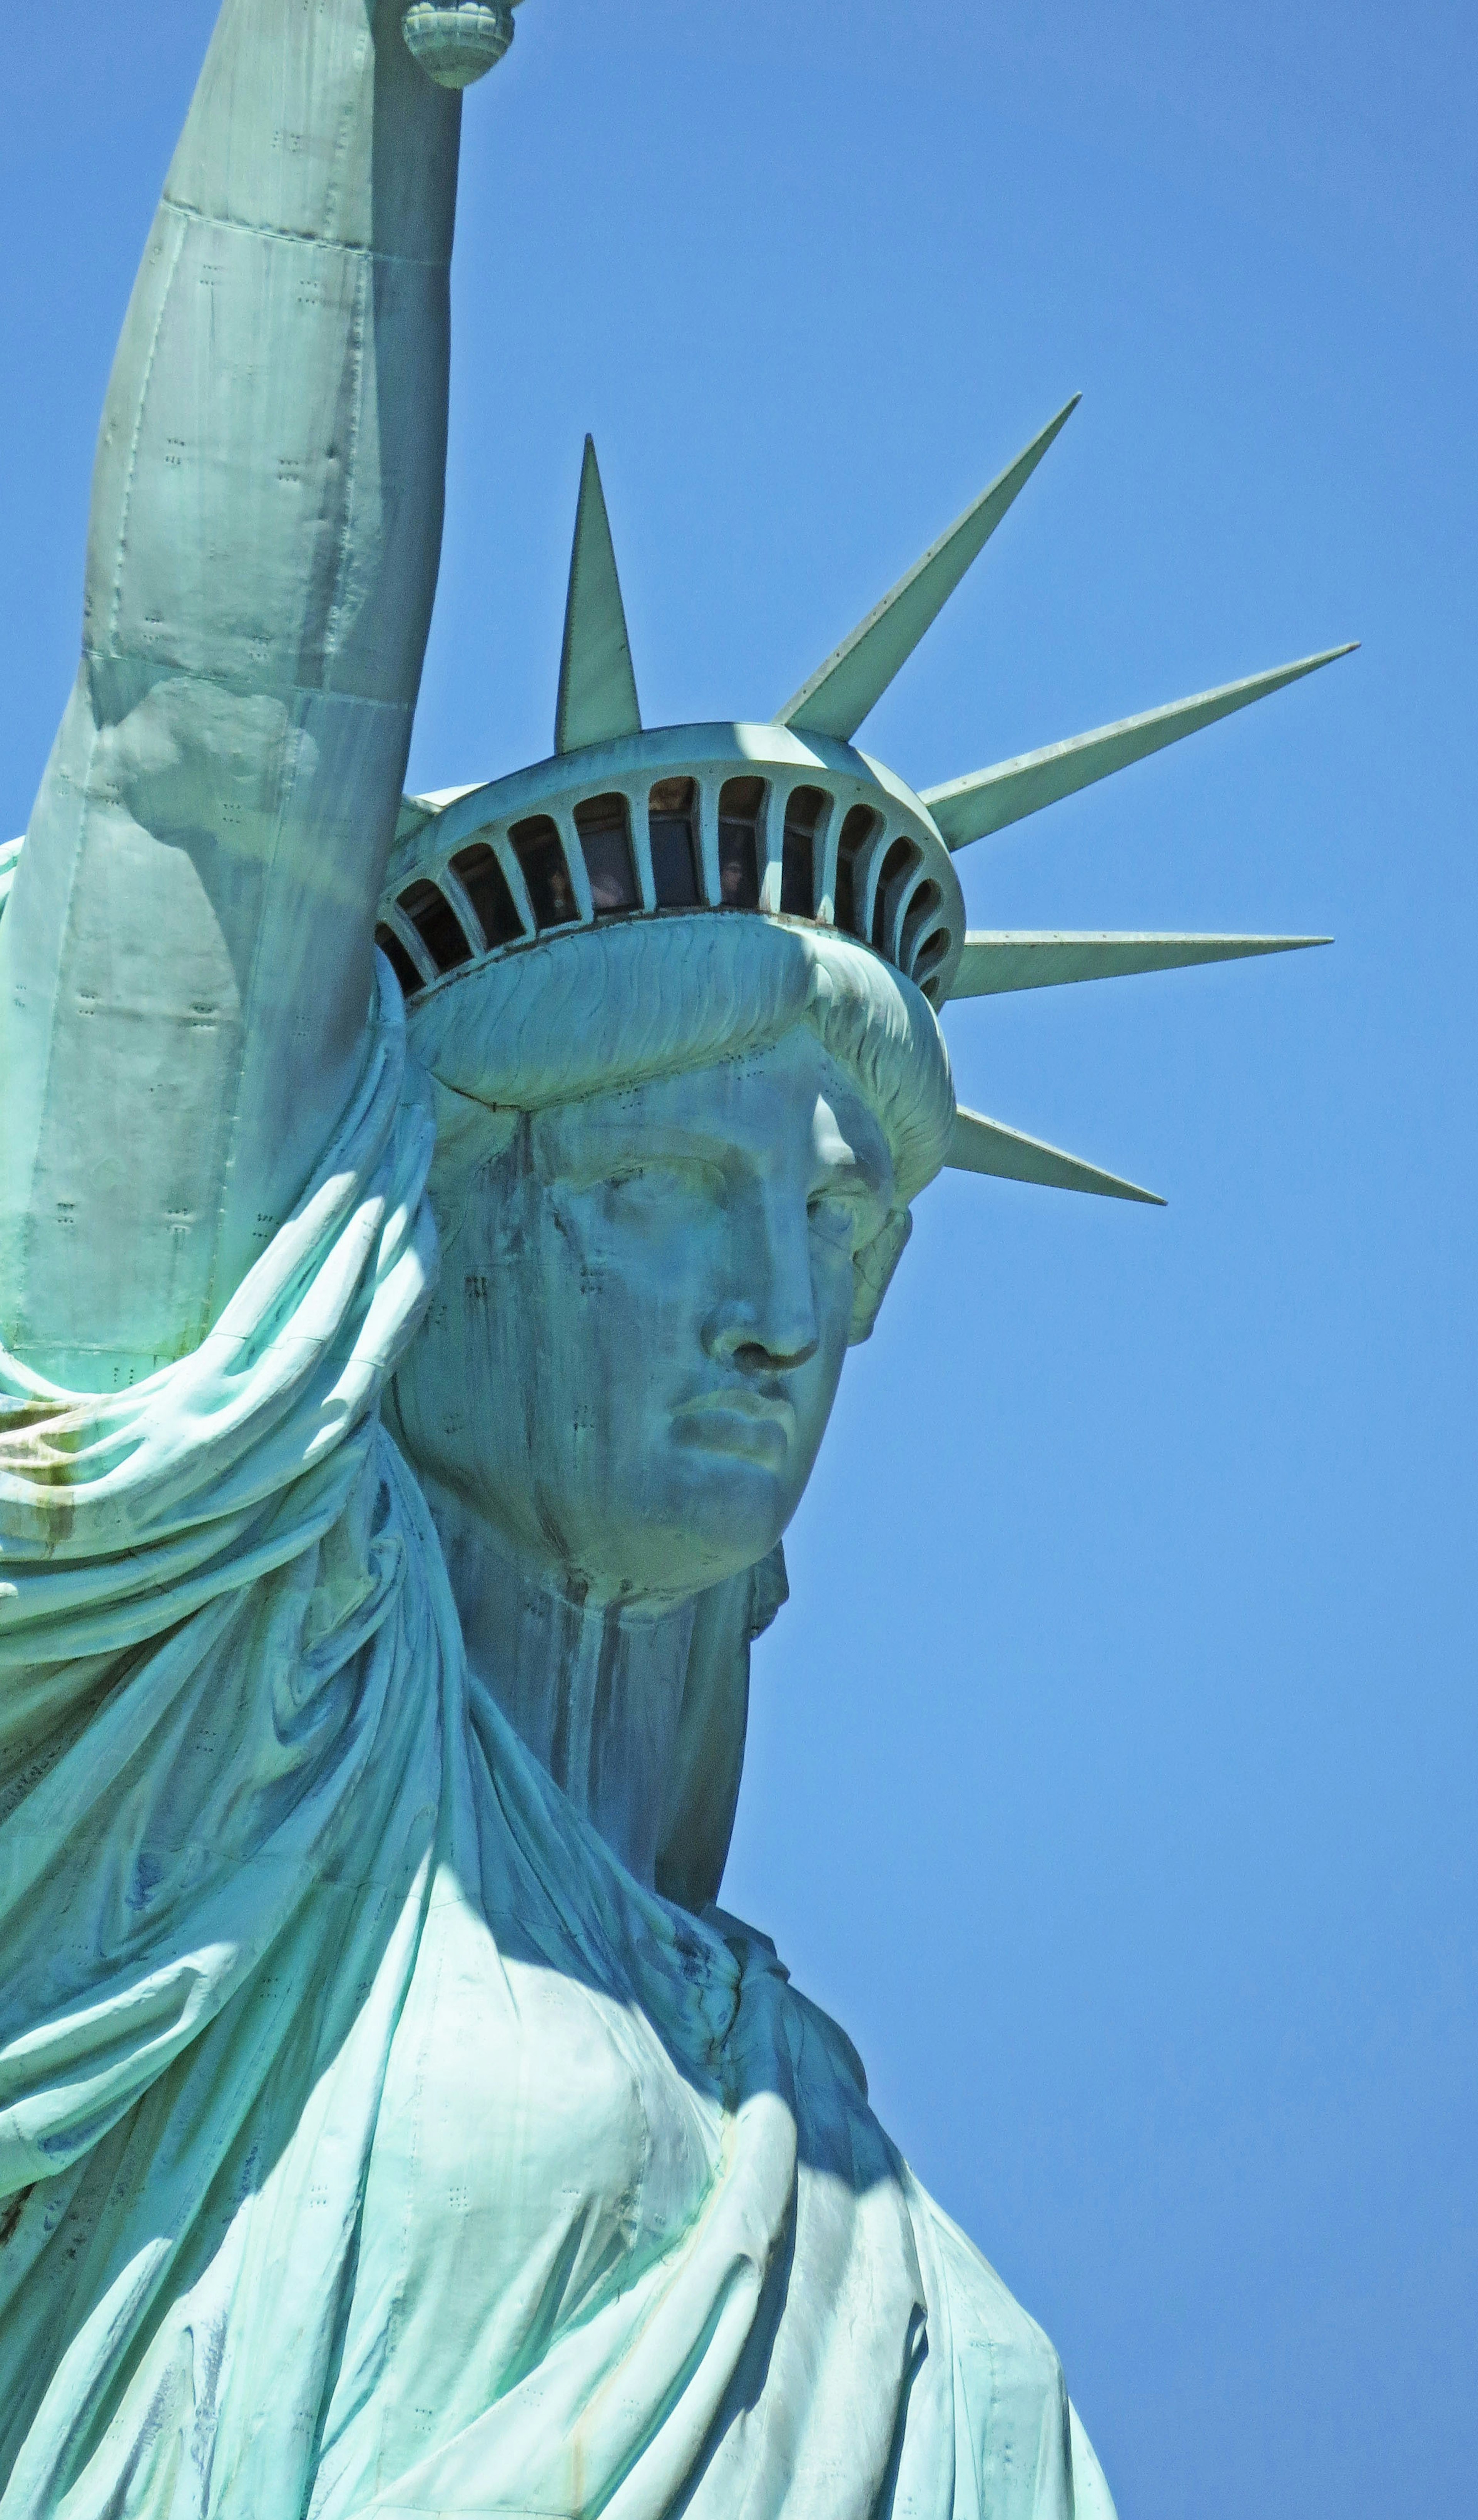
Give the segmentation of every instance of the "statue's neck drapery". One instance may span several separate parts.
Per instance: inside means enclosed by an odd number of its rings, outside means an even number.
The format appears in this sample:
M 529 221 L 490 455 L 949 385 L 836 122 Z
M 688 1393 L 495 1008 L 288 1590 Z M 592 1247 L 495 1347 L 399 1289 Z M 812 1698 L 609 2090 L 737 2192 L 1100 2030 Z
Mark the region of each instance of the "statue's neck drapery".
M 695 1622 L 694 1600 L 656 1606 L 594 1599 L 511 1551 L 486 1521 L 443 1485 L 423 1475 L 423 1485 L 439 1533 L 470 1664 L 532 1753 L 641 1884 L 653 1886 Z

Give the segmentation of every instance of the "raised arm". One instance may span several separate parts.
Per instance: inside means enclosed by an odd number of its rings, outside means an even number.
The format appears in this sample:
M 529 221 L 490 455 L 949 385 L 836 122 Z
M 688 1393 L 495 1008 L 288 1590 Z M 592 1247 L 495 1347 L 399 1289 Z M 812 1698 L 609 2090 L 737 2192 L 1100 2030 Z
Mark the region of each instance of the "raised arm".
M 404 49 L 399 0 L 226 0 L 130 302 L 106 407 L 94 479 L 80 672 L 37 801 L 0 938 L 0 1325 L 11 1349 L 52 1379 L 96 1390 L 115 1387 L 198 1343 L 300 1191 L 356 1078 L 370 999 L 374 907 L 396 817 L 439 559 L 445 455 L 448 306 L 461 100 L 432 84 Z

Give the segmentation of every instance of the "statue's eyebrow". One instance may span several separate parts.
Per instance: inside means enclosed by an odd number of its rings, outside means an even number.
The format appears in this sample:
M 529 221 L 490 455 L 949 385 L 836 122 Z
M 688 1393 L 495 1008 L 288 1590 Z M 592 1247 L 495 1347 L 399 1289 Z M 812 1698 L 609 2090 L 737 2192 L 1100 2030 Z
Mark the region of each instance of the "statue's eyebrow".
M 580 1185 L 600 1181 L 621 1164 L 673 1159 L 706 1164 L 716 1170 L 731 1169 L 736 1155 L 753 1161 L 754 1152 L 727 1129 L 698 1127 L 676 1120 L 611 1119 L 582 1122 L 577 1129 L 566 1119 L 553 1136 L 536 1142 L 536 1164 L 541 1178 Z

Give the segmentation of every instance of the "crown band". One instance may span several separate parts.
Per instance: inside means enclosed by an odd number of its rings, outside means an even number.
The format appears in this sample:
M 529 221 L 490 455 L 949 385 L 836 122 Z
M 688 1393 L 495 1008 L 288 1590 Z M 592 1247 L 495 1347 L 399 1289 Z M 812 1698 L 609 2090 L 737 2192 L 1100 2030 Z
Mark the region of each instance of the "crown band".
M 410 800 L 403 815 L 377 934 L 409 1000 L 555 932 L 676 911 L 747 911 L 834 928 L 873 951 L 940 1007 L 963 943 L 964 916 L 958 876 L 928 814 L 897 780 L 846 744 L 798 737 L 776 727 L 693 727 L 655 731 L 555 759 L 507 780 L 442 799 Z

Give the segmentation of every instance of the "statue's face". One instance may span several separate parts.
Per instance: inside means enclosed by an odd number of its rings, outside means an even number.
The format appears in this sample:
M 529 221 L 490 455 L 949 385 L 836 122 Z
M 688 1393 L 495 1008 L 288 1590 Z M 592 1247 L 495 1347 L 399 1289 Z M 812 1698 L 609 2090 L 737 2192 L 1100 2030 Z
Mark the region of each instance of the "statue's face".
M 437 1301 L 397 1380 L 400 1415 L 415 1459 L 487 1518 L 515 1551 L 600 1598 L 673 1598 L 700 1590 L 768 1553 L 792 1516 L 814 1464 L 838 1384 L 853 1307 L 853 1255 L 881 1229 L 891 1203 L 892 1170 L 882 1133 L 841 1068 L 801 1026 L 766 1052 L 691 1074 L 602 1096 L 520 1121 L 512 1148 L 477 1175 L 448 1248 Z

